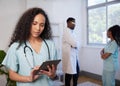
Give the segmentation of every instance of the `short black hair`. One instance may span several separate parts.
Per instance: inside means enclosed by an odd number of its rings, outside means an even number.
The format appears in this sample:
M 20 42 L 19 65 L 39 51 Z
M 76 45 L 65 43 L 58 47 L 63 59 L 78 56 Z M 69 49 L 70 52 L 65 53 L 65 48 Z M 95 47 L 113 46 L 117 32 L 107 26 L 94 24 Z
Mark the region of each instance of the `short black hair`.
M 75 18 L 71 17 L 69 17 L 66 22 L 67 22 L 67 23 L 71 21 L 75 21 Z

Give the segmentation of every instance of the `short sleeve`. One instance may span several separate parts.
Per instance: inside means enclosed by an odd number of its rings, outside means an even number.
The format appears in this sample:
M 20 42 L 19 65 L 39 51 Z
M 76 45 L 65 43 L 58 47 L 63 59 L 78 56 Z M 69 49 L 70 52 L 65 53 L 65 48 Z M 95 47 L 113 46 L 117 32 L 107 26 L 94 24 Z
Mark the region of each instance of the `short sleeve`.
M 8 50 L 6 55 L 2 63 L 4 65 L 9 69 L 10 69 L 16 72 L 18 69 L 18 64 L 16 50 L 17 52 L 17 45 L 19 44 L 15 43 L 13 44 L 12 44 Z

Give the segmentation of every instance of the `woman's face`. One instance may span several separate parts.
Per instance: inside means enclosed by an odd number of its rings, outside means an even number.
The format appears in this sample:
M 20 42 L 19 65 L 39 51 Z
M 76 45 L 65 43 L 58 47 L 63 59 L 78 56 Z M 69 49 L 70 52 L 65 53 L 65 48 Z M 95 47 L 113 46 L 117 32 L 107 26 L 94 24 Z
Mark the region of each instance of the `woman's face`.
M 30 34 L 31 32 L 31 37 L 36 37 L 34 38 L 39 37 L 39 35 L 43 32 L 45 25 L 45 17 L 41 14 L 37 14 L 39 15 L 36 15 L 32 23 L 31 31 Z
M 112 35 L 111 31 L 107 31 L 107 37 L 109 38 L 113 38 Z

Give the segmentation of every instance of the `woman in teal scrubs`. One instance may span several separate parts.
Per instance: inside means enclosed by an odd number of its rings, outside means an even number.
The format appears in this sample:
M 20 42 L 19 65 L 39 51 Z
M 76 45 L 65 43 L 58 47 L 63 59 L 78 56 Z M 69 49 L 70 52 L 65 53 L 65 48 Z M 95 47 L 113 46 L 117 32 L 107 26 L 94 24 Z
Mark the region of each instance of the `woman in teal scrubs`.
M 57 59 L 56 49 L 54 44 L 52 40 L 50 23 L 46 14 L 43 9 L 39 8 L 30 8 L 22 15 L 17 24 L 15 28 L 15 30 L 11 39 L 11 40 L 7 54 L 5 58 L 2 63 L 4 65 L 8 68 L 9 74 L 10 79 L 15 81 L 17 82 L 17 86 L 52 86 L 52 81 L 56 76 L 56 69 L 54 65 L 51 67 L 48 66 L 48 71 L 42 70 L 40 70 L 38 74 L 35 74 L 35 72 L 44 61 L 48 60 L 52 60 Z M 49 51 L 48 49 L 49 47 Z
M 103 86 L 115 86 L 115 75 L 116 71 L 118 68 L 118 49 L 120 45 L 120 26 L 116 25 L 115 25 L 111 27 L 110 27 L 107 32 L 107 37 L 111 39 L 110 40 L 104 48 L 104 49 L 101 50 L 101 57 L 103 60 L 103 73 L 102 78 Z

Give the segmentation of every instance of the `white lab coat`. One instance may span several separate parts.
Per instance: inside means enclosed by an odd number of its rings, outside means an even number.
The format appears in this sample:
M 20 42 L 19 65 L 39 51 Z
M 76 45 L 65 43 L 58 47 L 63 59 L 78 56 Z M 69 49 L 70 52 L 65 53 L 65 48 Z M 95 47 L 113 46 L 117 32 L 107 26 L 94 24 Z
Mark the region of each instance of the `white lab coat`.
M 71 32 L 73 31 L 68 28 L 65 28 L 63 32 L 62 43 L 62 68 L 64 73 L 72 74 L 76 74 L 77 73 L 76 69 L 77 59 L 77 52 L 78 54 L 77 49 L 71 47 L 77 47 L 78 45 L 76 39 L 75 41 L 74 33 Z

